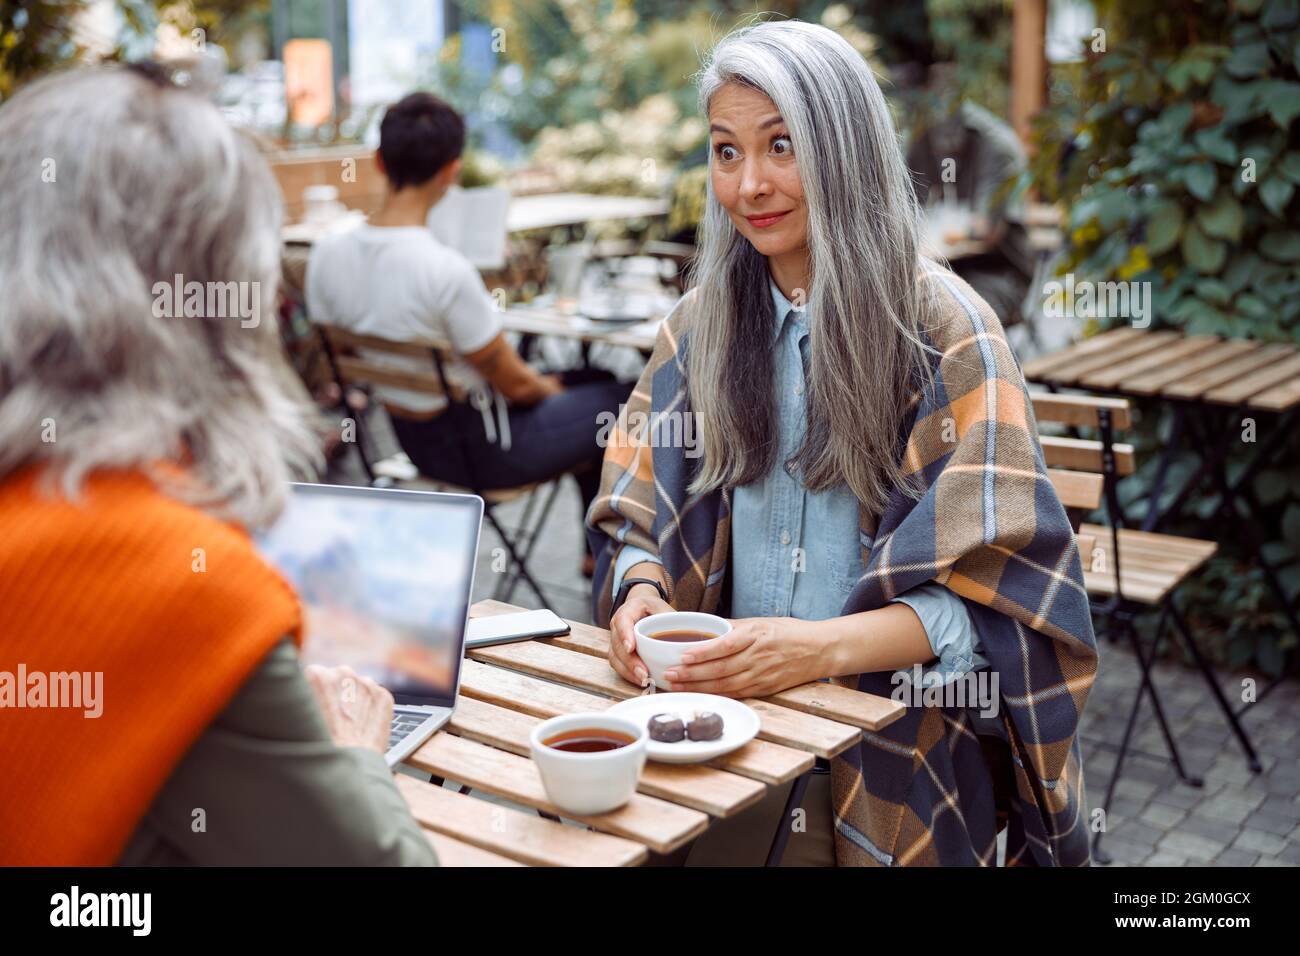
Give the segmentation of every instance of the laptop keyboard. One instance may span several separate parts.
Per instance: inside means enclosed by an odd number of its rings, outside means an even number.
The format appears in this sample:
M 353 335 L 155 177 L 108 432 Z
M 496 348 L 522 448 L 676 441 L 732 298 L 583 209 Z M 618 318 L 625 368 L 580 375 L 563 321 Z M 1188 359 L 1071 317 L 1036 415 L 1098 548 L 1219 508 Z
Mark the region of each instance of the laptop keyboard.
M 390 750 L 425 722 L 428 718 L 428 714 L 412 713 L 395 713 L 392 720 L 388 745 Z

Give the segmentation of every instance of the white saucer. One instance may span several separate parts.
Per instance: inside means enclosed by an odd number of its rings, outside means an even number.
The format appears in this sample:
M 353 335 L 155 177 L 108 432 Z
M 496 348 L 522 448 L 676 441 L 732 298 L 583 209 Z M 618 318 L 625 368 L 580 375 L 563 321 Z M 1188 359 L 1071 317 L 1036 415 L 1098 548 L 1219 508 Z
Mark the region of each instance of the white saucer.
M 650 738 L 647 742 L 647 758 L 660 762 L 684 764 L 705 762 L 740 748 L 756 736 L 760 728 L 760 719 L 755 711 L 744 703 L 718 695 L 680 692 L 658 692 L 625 700 L 607 709 L 606 713 L 620 716 L 642 725 L 646 725 L 651 717 L 664 713 L 673 714 L 688 722 L 696 711 L 710 711 L 718 714 L 723 719 L 723 736 L 713 741 L 696 741 L 684 740 L 673 743 L 658 742 Z

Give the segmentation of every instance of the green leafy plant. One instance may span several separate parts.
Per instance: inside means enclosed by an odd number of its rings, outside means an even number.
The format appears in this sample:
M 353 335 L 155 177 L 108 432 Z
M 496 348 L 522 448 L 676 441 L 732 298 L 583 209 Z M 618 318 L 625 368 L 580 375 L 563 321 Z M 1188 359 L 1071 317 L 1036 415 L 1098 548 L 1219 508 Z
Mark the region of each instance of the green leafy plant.
M 954 67 L 951 89 L 945 91 L 950 99 L 932 107 L 946 114 L 960 101 L 974 101 L 1000 116 L 1006 116 L 1009 78 L 1009 53 L 1011 46 L 1011 1 L 1007 0 L 927 0 L 925 5 L 935 54 L 938 59 L 952 62 Z
M 119 35 L 109 38 L 111 49 L 89 50 L 77 29 L 77 18 L 86 14 L 89 6 L 84 0 L 0 0 L 0 103 L 24 82 L 88 58 L 129 59 L 149 54 L 158 25 L 165 23 L 188 35 L 201 29 L 205 42 L 220 43 L 252 21 L 265 16 L 271 0 L 125 0 L 116 0 L 114 6 L 122 21 Z
M 37 76 L 73 59 L 82 50 L 72 30 L 73 16 L 85 7 L 79 0 L 0 0 L 0 101 L 6 100 L 25 79 Z
M 1153 327 L 1177 327 L 1188 333 L 1284 342 L 1300 342 L 1300 141 L 1295 120 L 1300 114 L 1300 0 L 1205 0 L 1171 5 L 1165 0 L 1099 0 L 1097 6 L 1103 33 L 1086 41 L 1084 61 L 1058 74 L 1051 104 L 1036 123 L 1033 181 L 1041 193 L 1068 209 L 1069 244 L 1060 271 L 1088 280 L 1149 282 L 1152 294 Z M 1235 665 L 1252 663 L 1277 674 L 1297 642 L 1258 567 L 1249 561 L 1220 513 L 1217 495 L 1194 500 L 1185 532 L 1220 541 L 1225 550 L 1185 588 L 1195 626 L 1214 637 L 1220 659 Z M 1297 495 L 1300 451 L 1293 436 L 1282 460 L 1256 477 L 1251 488 L 1264 509 L 1265 554 L 1279 567 L 1292 604 L 1300 590 L 1300 499 Z M 1169 407 L 1153 402 L 1144 409 L 1144 457 L 1151 460 L 1163 449 Z M 1233 449 L 1228 472 L 1238 474 L 1253 448 L 1234 429 L 1220 438 Z M 1114 317 L 1093 322 L 1098 329 L 1128 321 Z M 1149 487 L 1150 473 L 1141 473 L 1129 483 Z

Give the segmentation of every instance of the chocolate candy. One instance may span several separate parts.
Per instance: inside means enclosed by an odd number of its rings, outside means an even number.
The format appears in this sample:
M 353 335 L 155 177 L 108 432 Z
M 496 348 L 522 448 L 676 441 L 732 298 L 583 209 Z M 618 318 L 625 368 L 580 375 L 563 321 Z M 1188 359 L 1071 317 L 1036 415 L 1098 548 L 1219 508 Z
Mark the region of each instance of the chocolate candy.
M 693 719 L 686 726 L 686 734 L 691 741 L 708 741 L 715 740 L 721 737 L 723 733 L 723 720 L 718 714 L 706 711 L 697 713 Z
M 677 742 L 683 740 L 686 736 L 686 728 L 683 722 L 679 717 L 669 714 L 660 714 L 652 717 L 647 724 L 651 740 L 662 742 Z

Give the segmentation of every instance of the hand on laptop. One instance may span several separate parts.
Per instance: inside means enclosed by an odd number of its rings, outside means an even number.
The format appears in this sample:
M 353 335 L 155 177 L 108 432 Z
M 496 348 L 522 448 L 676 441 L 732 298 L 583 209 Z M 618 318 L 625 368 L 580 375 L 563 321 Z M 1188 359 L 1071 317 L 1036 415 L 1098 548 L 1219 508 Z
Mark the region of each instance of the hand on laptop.
M 370 678 L 360 676 L 347 666 L 330 668 L 310 664 L 304 671 L 320 704 L 328 729 L 335 743 L 341 747 L 355 746 L 368 748 L 383 754 L 387 751 L 395 701 L 390 692 Z

